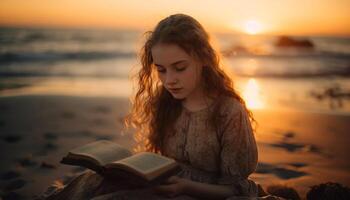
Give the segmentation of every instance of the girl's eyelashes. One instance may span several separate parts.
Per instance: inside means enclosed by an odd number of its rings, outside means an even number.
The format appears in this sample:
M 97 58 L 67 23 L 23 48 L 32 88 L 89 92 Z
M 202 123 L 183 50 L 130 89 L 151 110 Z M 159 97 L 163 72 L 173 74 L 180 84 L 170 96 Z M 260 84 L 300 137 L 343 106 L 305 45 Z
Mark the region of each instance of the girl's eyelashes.
M 165 73 L 166 71 L 166 69 L 162 67 L 157 67 L 156 70 L 160 73 Z M 178 72 L 181 72 L 185 70 L 186 70 L 187 67 L 177 67 L 174 69 Z
M 176 71 L 180 72 L 185 70 L 187 67 L 178 67 L 177 66 Z
M 165 73 L 166 71 L 164 68 L 160 67 L 156 67 L 156 70 L 160 73 Z

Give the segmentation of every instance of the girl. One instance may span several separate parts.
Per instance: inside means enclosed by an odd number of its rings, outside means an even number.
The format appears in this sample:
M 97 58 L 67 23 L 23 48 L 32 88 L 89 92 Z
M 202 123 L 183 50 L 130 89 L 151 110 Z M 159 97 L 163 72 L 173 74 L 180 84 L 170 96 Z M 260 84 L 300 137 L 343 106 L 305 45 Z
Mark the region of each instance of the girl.
M 255 140 L 251 125 L 253 118 L 251 112 L 247 109 L 243 100 L 233 88 L 232 80 L 228 77 L 220 67 L 218 56 L 209 42 L 209 36 L 200 23 L 188 15 L 176 14 L 163 19 L 148 36 L 141 52 L 141 59 L 142 67 L 138 74 L 138 90 L 134 99 L 131 112 L 126 121 L 128 125 L 133 125 L 137 128 L 136 138 L 139 143 L 138 150 L 144 147 L 148 151 L 156 152 L 175 159 L 181 164 L 181 171 L 175 176 L 170 177 L 165 184 L 146 189 L 135 189 L 131 190 L 117 182 L 108 182 L 98 175 L 91 172 L 86 173 L 76 178 L 60 192 L 57 192 L 48 199 L 86 199 L 94 197 L 98 199 L 118 199 L 124 197 L 131 199 L 162 199 L 168 197 L 176 199 L 223 199 L 228 198 L 232 199 L 254 197 L 258 197 L 258 186 L 247 177 L 253 173 L 257 165 L 258 154 Z

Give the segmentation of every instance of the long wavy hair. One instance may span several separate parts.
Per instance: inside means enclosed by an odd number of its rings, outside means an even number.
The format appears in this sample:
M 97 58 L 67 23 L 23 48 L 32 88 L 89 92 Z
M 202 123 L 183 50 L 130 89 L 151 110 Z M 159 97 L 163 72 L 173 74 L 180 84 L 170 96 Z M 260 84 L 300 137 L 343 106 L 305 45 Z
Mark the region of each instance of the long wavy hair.
M 153 31 L 145 32 L 146 40 L 140 52 L 141 68 L 134 78 L 136 79 L 137 91 L 132 101 L 132 108 L 130 113 L 126 118 L 125 122 L 128 127 L 132 126 L 136 128 L 136 132 L 134 138 L 137 144 L 133 151 L 149 151 L 158 153 L 162 153 L 164 139 L 166 134 L 172 131 L 174 123 L 182 111 L 181 100 L 175 99 L 162 85 L 157 77 L 151 53 L 152 47 L 159 43 L 173 44 L 177 45 L 188 54 L 198 59 L 204 63 L 202 74 L 203 87 L 206 95 L 214 97 L 219 101 L 221 96 L 226 96 L 235 98 L 244 106 L 248 113 L 251 121 L 255 121 L 250 111 L 246 108 L 244 100 L 240 96 L 235 90 L 231 79 L 220 66 L 219 54 L 215 51 L 210 43 L 209 35 L 204 29 L 200 23 L 190 16 L 183 14 L 174 14 L 160 21 Z M 220 118 L 219 113 L 214 111 L 220 109 L 220 103 L 217 103 L 210 117 L 210 122 L 215 128 L 219 127 Z

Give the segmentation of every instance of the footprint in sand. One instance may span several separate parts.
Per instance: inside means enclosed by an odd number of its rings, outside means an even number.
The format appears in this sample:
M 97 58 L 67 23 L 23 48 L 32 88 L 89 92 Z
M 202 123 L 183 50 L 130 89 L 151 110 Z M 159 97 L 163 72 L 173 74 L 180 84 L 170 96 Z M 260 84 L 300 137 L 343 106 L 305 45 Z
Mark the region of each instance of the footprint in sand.
M 55 169 L 58 167 L 56 165 L 43 161 L 40 166 L 40 168 L 49 169 Z
M 324 151 L 319 147 L 315 145 L 311 144 L 296 143 L 290 142 L 279 142 L 275 143 L 269 144 L 270 146 L 278 148 L 281 148 L 289 152 L 306 152 L 318 154 L 321 156 L 324 156 L 330 158 L 334 157 L 330 154 Z
M 295 170 L 286 168 L 285 167 L 281 167 L 277 165 L 275 165 L 264 163 L 258 163 L 258 165 L 257 169 L 255 173 L 268 174 L 268 173 L 273 174 L 277 176 L 282 179 L 289 179 L 296 178 L 307 175 L 307 173 L 300 171 Z
M 12 192 L 4 193 L 2 196 L 1 194 L 1 198 L 5 200 L 20 200 L 24 198 L 19 194 L 15 192 L 11 191 Z
M 97 140 L 112 140 L 114 137 L 115 136 L 109 135 L 96 135 L 95 138 Z
M 58 137 L 57 133 L 49 132 L 45 132 L 47 133 L 43 133 L 45 134 L 43 135 L 46 140 L 56 140 Z
M 270 173 L 275 167 L 275 166 L 270 164 L 264 163 L 259 162 L 257 166 L 257 168 L 255 172 L 255 173 L 259 173 L 263 174 Z
M 65 112 L 64 112 L 60 115 L 64 118 L 67 119 L 71 119 L 75 118 L 75 114 L 73 112 L 67 111 Z
M 2 174 L 1 173 L 0 179 L 3 180 L 10 180 L 16 178 L 17 178 L 21 175 L 18 171 L 12 170 L 10 170 L 6 172 Z
M 49 142 L 44 145 L 44 150 L 49 151 L 55 150 L 59 147 L 57 145 L 51 142 Z
M 42 156 L 44 156 L 48 154 L 49 152 L 54 151 L 58 149 L 58 147 L 55 143 L 51 142 L 46 142 L 48 143 L 45 143 L 43 147 L 35 153 L 35 155 Z
M 89 130 L 83 130 L 74 135 L 77 135 L 78 137 L 82 136 L 87 137 L 95 135 L 96 134 Z
M 306 146 L 303 144 L 294 143 L 288 142 L 280 142 L 276 143 L 273 143 L 269 145 L 271 146 L 284 149 L 290 152 L 294 152 L 302 149 Z
M 8 105 L 0 105 L 0 111 L 6 111 L 10 110 L 10 106 Z
M 98 118 L 94 119 L 93 118 L 93 122 L 95 125 L 102 126 L 108 125 L 109 123 L 106 119 Z
M 308 166 L 308 164 L 300 162 L 295 162 L 293 163 L 287 163 L 287 165 L 297 168 L 299 168 L 303 167 Z
M 307 173 L 300 171 L 293 170 L 285 168 L 279 167 L 278 167 L 273 170 L 273 172 L 274 174 L 283 179 L 287 179 L 296 178 L 307 175 Z
M 11 181 L 4 186 L 4 190 L 7 191 L 11 191 L 19 189 L 23 187 L 23 186 L 28 182 L 22 179 L 17 179 L 12 181 Z
M 321 154 L 328 157 L 331 157 L 331 155 L 329 155 L 324 152 L 318 146 L 311 144 L 307 144 L 301 143 L 289 142 L 294 138 L 295 138 L 296 133 L 295 133 L 291 131 L 286 131 L 288 132 L 283 133 L 283 136 L 282 141 L 277 143 L 271 144 L 269 145 L 271 146 L 279 148 L 282 148 L 290 152 L 294 152 L 299 151 L 316 153 Z
M 35 161 L 31 155 L 24 157 L 17 160 L 18 163 L 23 167 L 31 167 L 37 165 L 37 161 Z
M 93 110 L 100 113 L 106 113 L 104 114 L 109 113 L 111 112 L 111 109 L 109 107 L 105 106 L 96 106 Z
M 8 143 L 16 143 L 18 142 L 23 138 L 19 135 L 13 134 L 9 134 L 7 135 L 1 136 L 0 139 Z
M 2 120 L 0 120 L 0 127 L 4 127 L 5 126 L 5 122 Z
M 283 134 L 284 139 L 288 139 L 293 138 L 295 137 L 295 133 L 290 131 L 287 132 Z
M 89 130 L 81 130 L 83 131 L 71 132 L 60 132 L 59 135 L 61 137 L 75 138 L 86 137 L 92 137 L 96 135 L 97 134 Z

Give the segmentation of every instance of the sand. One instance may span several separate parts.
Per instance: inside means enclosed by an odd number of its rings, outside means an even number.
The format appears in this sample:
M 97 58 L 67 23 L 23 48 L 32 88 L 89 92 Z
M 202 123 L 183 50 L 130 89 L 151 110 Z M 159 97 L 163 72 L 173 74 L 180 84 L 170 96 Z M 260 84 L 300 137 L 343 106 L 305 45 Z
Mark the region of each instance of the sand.
M 108 139 L 122 144 L 129 149 L 133 147 L 132 135 L 127 133 L 122 134 L 122 119 L 127 112 L 129 105 L 126 98 L 117 98 L 58 96 L 13 96 L 11 97 L 0 97 L 0 153 L 1 157 L 0 176 L 1 195 L 3 199 L 30 199 L 43 192 L 51 184 L 58 180 L 66 181 L 84 169 L 77 167 L 66 166 L 59 164 L 60 159 L 72 148 L 99 139 Z M 255 110 L 254 114 L 259 124 L 256 135 L 259 151 L 259 164 L 256 172 L 250 177 L 265 187 L 275 183 L 288 185 L 297 189 L 300 195 L 304 198 L 309 186 L 329 181 L 334 181 L 350 186 L 350 160 L 346 157 L 350 149 L 349 145 L 350 116 L 321 113 L 316 113 L 285 111 Z

